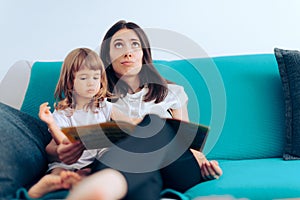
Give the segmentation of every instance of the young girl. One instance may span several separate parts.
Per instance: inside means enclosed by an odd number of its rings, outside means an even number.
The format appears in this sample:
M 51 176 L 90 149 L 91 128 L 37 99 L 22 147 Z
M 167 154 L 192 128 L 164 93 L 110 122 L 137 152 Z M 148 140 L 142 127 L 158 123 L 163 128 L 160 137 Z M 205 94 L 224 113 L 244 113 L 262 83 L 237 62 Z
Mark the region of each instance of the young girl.
M 50 111 L 48 103 L 41 104 L 39 114 L 40 119 L 46 123 L 53 138 L 52 143 L 60 144 L 66 138 L 59 128 L 63 127 L 79 126 L 104 122 L 114 118 L 115 120 L 118 115 L 118 119 L 128 121 L 128 118 L 124 117 L 117 109 L 113 107 L 111 103 L 106 101 L 107 94 L 107 80 L 105 70 L 102 62 L 99 56 L 93 51 L 87 48 L 77 48 L 69 53 L 64 60 L 59 80 L 57 84 L 54 96 L 57 101 L 53 115 Z M 37 198 L 41 197 L 47 193 L 53 191 L 60 189 L 69 189 L 83 177 L 89 174 L 90 170 L 89 166 L 96 158 L 100 157 L 105 149 L 94 149 L 92 150 L 84 150 L 80 158 L 76 163 L 68 165 L 62 162 L 54 162 L 49 164 L 49 169 L 50 173 L 46 175 L 28 191 L 29 196 L 33 198 Z

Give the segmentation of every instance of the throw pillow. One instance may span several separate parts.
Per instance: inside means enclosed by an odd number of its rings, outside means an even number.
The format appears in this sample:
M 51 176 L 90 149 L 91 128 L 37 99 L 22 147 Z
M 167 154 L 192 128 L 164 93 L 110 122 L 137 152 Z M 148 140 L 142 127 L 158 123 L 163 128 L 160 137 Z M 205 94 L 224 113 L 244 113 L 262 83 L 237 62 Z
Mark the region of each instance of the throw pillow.
M 275 47 L 274 51 L 276 59 L 278 64 L 279 72 L 281 77 L 284 95 L 285 101 L 285 106 L 286 110 L 285 112 L 286 134 L 286 143 L 284 152 L 283 157 L 286 160 L 291 160 L 300 159 L 300 52 L 296 50 L 287 50 L 276 48 Z

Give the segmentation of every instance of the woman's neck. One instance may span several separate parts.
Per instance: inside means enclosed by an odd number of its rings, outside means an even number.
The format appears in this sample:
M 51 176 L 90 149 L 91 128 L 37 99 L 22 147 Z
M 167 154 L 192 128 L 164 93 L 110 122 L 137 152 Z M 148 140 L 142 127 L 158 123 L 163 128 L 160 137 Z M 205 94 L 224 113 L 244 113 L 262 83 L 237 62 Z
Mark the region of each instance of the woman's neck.
M 128 85 L 129 86 L 128 93 L 135 93 L 141 90 L 140 85 L 140 80 L 138 76 L 134 76 L 136 77 L 122 77 L 122 80 L 126 82 Z

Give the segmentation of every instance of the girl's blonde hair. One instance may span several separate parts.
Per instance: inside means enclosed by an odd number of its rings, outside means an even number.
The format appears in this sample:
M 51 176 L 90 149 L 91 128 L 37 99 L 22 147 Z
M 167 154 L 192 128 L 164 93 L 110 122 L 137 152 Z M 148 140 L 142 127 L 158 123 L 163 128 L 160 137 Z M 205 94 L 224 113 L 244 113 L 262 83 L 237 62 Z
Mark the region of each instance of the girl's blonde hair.
M 81 70 L 85 69 L 96 70 L 100 70 L 101 74 L 101 78 L 99 80 L 101 85 L 98 93 L 92 98 L 90 104 L 86 105 L 86 109 L 90 108 L 94 110 L 100 106 L 104 98 L 108 96 L 107 87 L 107 79 L 104 66 L 102 61 L 99 56 L 96 52 L 90 49 L 86 48 L 78 48 L 73 50 L 68 54 L 64 60 L 61 70 L 59 79 L 54 93 L 54 97 L 57 103 L 53 106 L 58 110 L 62 110 L 68 108 L 74 109 L 76 105 L 76 101 L 73 96 L 74 90 L 74 85 L 75 73 Z

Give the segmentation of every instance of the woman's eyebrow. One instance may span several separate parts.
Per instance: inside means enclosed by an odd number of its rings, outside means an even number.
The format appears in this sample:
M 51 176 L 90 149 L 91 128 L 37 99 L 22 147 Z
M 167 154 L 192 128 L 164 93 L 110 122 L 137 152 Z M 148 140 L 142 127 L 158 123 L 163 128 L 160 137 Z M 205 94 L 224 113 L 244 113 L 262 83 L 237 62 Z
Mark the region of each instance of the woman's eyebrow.
M 124 40 L 117 38 L 113 40 L 113 42 L 122 41 Z
M 123 41 L 123 39 L 117 38 L 113 40 L 113 42 L 122 41 Z M 132 38 L 129 40 L 134 41 L 141 41 L 137 38 Z

